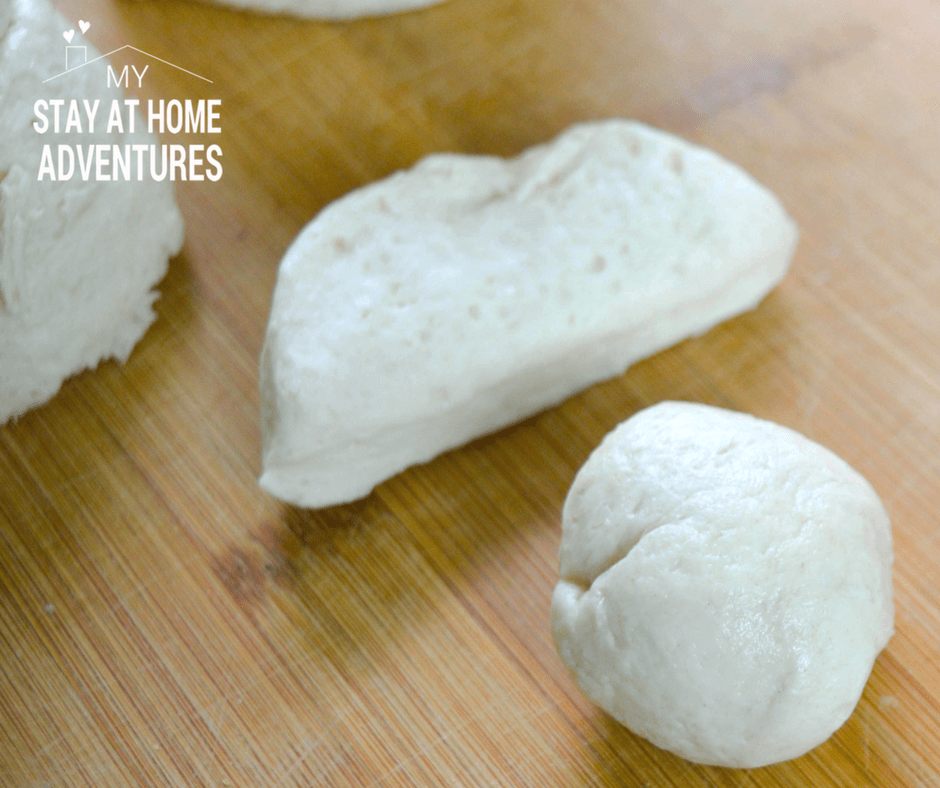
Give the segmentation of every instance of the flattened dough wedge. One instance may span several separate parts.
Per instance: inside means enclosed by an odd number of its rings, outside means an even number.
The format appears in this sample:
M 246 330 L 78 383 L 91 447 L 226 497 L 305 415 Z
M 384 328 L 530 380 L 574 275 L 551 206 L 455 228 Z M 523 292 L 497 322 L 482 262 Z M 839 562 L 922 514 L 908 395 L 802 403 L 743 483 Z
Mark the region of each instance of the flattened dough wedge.
M 168 259 L 180 251 L 184 229 L 171 181 L 154 181 L 147 172 L 139 181 L 135 155 L 130 155 L 129 179 L 105 181 L 90 170 L 83 179 L 77 151 L 85 155 L 92 145 L 107 146 L 109 160 L 115 145 L 127 157 L 129 146 L 158 144 L 138 113 L 133 134 L 125 117 L 127 132 L 106 131 L 112 102 L 124 99 L 120 87 L 108 85 L 108 63 L 78 31 L 72 32 L 71 46 L 86 48 L 86 64 L 64 72 L 66 43 L 62 34 L 72 26 L 45 0 L 0 0 L 0 425 L 53 397 L 66 377 L 111 357 L 124 361 L 155 318 L 152 305 L 158 294 L 152 289 L 167 271 Z M 45 171 L 39 180 L 44 145 L 50 145 L 51 162 L 59 159 L 61 145 L 74 157 L 72 175 L 61 180 Z M 81 132 L 68 129 L 67 113 L 73 99 L 97 108 L 92 132 L 84 108 L 80 110 Z M 44 133 L 35 129 L 37 101 L 46 101 Z M 62 100 L 59 134 L 55 130 L 52 103 Z
M 444 154 L 427 157 L 410 170 L 358 190 L 328 206 L 299 235 L 281 262 L 261 359 L 263 470 L 259 484 L 274 495 L 301 506 L 319 507 L 360 499 L 381 481 L 414 464 L 550 406 L 593 383 L 621 373 L 634 362 L 755 306 L 785 276 L 798 232 L 775 197 L 735 165 L 675 137 L 632 122 L 613 120 L 574 126 L 550 144 L 534 147 L 512 160 Z

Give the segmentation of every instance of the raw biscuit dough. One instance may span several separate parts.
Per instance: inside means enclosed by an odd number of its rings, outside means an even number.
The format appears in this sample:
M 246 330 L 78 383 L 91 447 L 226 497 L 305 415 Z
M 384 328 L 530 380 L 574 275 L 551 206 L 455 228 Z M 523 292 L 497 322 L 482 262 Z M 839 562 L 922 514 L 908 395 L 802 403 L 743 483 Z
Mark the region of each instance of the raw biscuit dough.
M 287 14 L 297 17 L 338 21 L 366 17 L 383 16 L 422 8 L 440 3 L 445 0 L 216 0 L 223 4 L 239 8 L 253 10 L 257 12 Z
M 110 356 L 123 361 L 153 320 L 154 285 L 165 275 L 168 259 L 181 249 L 184 225 L 169 181 L 136 180 L 136 168 L 128 181 L 81 180 L 77 160 L 71 180 L 38 180 L 43 144 L 49 144 L 56 159 L 59 145 L 126 144 L 158 144 L 138 114 L 135 134 L 105 133 L 112 100 L 123 98 L 119 87 L 107 87 L 107 60 L 92 61 L 100 55 L 76 29 L 71 45 L 87 47 L 86 64 L 43 84 L 65 70 L 65 32 L 73 27 L 45 0 L 0 0 L 0 424 L 53 397 L 65 378 Z M 100 100 L 93 133 L 64 133 L 67 107 L 72 99 Z M 65 99 L 61 121 L 62 133 L 38 133 L 33 126 L 35 101 Z
M 824 741 L 850 717 L 878 655 L 893 632 L 891 532 L 887 514 L 868 482 L 833 453 L 791 430 L 751 416 L 698 404 L 664 403 L 639 412 L 609 434 L 578 473 L 564 506 L 559 581 L 552 598 L 552 633 L 560 656 L 588 697 L 637 734 L 691 761 L 725 766 L 754 767 L 796 757 Z
M 317 508 L 363 497 L 379 482 L 407 467 L 550 406 L 592 383 L 619 374 L 630 364 L 754 306 L 784 277 L 797 240 L 796 228 L 773 195 L 738 168 L 709 151 L 637 123 L 613 120 L 575 126 L 551 143 L 530 149 L 515 159 L 444 154 L 427 157 L 414 168 L 358 190 L 327 207 L 300 234 L 281 261 L 262 354 L 260 374 L 263 451 L 262 487 L 285 501 Z

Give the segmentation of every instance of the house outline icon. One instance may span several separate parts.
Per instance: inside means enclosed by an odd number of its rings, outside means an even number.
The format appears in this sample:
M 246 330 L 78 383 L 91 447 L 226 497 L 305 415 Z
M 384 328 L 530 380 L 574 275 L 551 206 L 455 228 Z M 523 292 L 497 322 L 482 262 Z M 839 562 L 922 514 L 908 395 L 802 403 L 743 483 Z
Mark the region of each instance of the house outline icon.
M 126 44 L 120 47 L 81 64 L 44 80 L 42 84 L 50 82 L 68 73 L 71 73 L 100 60 L 107 58 L 116 53 L 126 49 L 131 49 L 141 54 L 177 69 L 206 82 L 212 84 L 212 81 L 200 75 L 129 44 Z

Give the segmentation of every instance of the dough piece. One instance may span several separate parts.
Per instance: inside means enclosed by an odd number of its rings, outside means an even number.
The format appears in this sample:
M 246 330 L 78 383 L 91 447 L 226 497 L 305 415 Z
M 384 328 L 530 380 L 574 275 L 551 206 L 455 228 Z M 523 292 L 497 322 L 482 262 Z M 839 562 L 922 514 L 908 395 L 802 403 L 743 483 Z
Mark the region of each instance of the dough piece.
M 887 514 L 868 482 L 835 455 L 791 430 L 751 416 L 698 404 L 663 403 L 634 415 L 608 435 L 578 473 L 564 506 L 560 555 L 561 577 L 552 598 L 552 633 L 560 655 L 587 696 L 637 734 L 691 761 L 734 767 L 754 767 L 796 757 L 824 741 L 847 720 L 858 700 L 877 656 L 893 632 L 891 532 Z
M 408 171 L 356 191 L 329 206 L 302 231 L 281 262 L 261 362 L 263 461 L 262 487 L 287 501 L 314 508 L 366 496 L 375 484 L 409 466 L 550 406 L 592 383 L 621 373 L 628 365 L 756 305 L 784 275 L 796 243 L 796 229 L 773 195 L 742 171 L 708 151 L 639 124 L 616 120 L 576 126 L 555 141 L 510 160 L 481 156 L 433 155 Z
M 264 13 L 287 14 L 297 17 L 337 21 L 366 17 L 375 17 L 423 8 L 443 2 L 443 0 L 217 0 L 222 4 L 244 9 L 248 9 Z
M 184 223 L 174 201 L 171 181 L 152 181 L 148 172 L 137 182 L 135 156 L 131 181 L 98 181 L 96 172 L 83 181 L 76 156 L 74 176 L 69 180 L 38 179 L 44 144 L 49 144 L 56 160 L 60 143 L 84 150 L 92 144 L 159 144 L 138 114 L 135 134 L 105 133 L 112 100 L 124 98 L 118 87 L 108 87 L 107 60 L 92 61 L 100 55 L 75 29 L 71 46 L 87 46 L 86 65 L 42 84 L 66 69 L 64 33 L 73 27 L 45 0 L 0 0 L 0 424 L 53 397 L 66 377 L 111 356 L 124 361 L 154 318 L 152 304 L 158 294 L 150 289 L 166 274 L 168 258 L 181 249 Z M 87 117 L 81 108 L 82 132 L 64 133 L 71 99 L 100 100 L 93 133 L 88 133 Z M 52 107 L 46 113 L 51 128 L 42 135 L 33 126 L 35 101 L 64 99 L 59 134 L 54 133 Z

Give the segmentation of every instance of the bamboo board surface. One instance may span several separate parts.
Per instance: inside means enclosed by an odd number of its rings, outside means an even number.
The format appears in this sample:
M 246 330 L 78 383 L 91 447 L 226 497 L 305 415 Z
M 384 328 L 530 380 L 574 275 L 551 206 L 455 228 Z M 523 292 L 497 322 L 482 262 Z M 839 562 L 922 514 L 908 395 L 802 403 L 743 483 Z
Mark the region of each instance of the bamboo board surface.
M 211 84 L 157 62 L 135 96 L 221 100 L 222 180 L 176 184 L 188 239 L 161 286 L 157 320 L 124 366 L 111 362 L 69 380 L 55 399 L 0 430 L 0 784 L 17 788 L 141 786 L 940 786 L 940 482 L 940 190 L 940 18 L 933 3 L 688 0 L 453 0 L 425 11 L 342 24 L 268 17 L 180 0 L 59 0 L 69 22 L 90 21 L 88 38 L 104 53 L 128 44 L 211 79 Z M 632 117 L 683 135 L 739 163 L 778 194 L 802 230 L 791 274 L 757 309 L 664 352 L 540 415 L 398 475 L 358 503 L 320 511 L 294 509 L 261 492 L 257 364 L 278 261 L 293 237 L 328 201 L 438 150 L 512 155 L 582 119 Z M 829 741 L 800 759 L 750 772 L 692 765 L 637 738 L 585 701 L 555 655 L 548 628 L 562 502 L 575 473 L 605 433 L 636 410 L 664 399 L 694 400 L 744 410 L 794 428 L 835 451 L 868 478 L 883 499 L 894 526 L 896 630 L 850 720 Z M 125 50 L 113 63 L 142 62 Z

